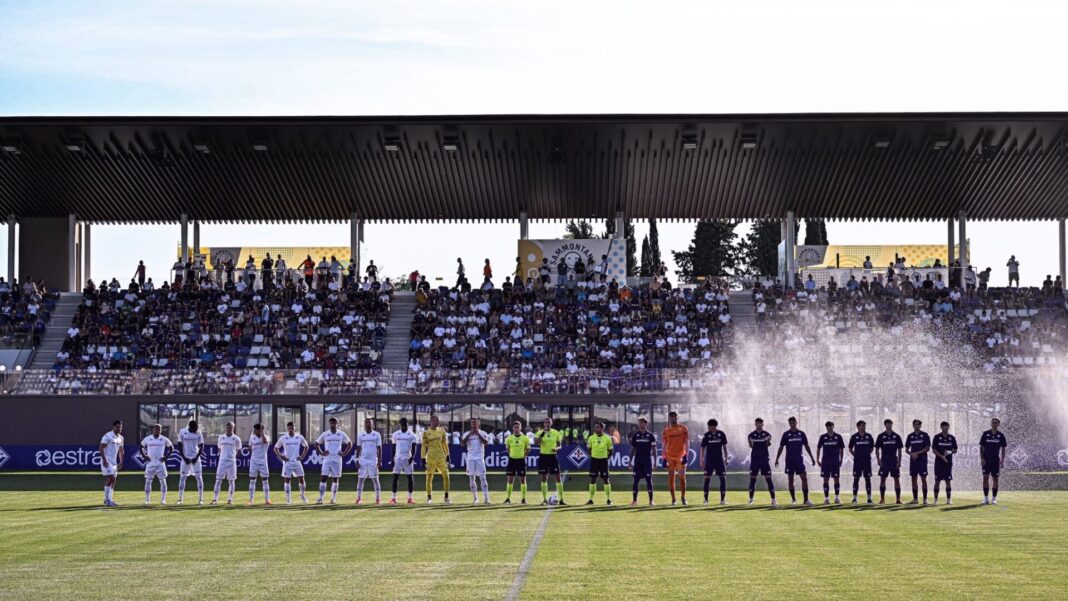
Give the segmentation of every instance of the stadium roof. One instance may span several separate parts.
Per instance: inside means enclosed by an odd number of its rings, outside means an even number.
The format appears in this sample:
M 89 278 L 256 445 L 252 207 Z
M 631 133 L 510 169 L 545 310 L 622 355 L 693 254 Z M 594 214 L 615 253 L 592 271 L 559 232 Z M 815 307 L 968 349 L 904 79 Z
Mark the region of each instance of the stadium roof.
M 81 220 L 99 222 L 174 222 L 183 213 L 206 222 L 347 220 L 353 212 L 368 221 L 515 220 L 524 210 L 531 219 L 606 218 L 621 209 L 627 217 L 673 219 L 780 218 L 792 209 L 798 217 L 845 219 L 944 219 L 964 209 L 970 219 L 1023 220 L 1068 217 L 1068 113 L 972 114 L 645 115 L 354 117 L 0 117 L 0 216 L 57 217 L 75 213 Z

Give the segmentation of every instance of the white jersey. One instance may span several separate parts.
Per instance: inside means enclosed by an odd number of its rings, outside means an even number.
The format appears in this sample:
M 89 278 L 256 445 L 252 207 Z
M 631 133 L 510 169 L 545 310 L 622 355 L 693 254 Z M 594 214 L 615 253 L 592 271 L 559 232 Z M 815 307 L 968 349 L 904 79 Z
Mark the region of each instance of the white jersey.
M 104 455 L 109 465 L 117 465 L 119 449 L 123 448 L 124 442 L 124 437 L 120 434 L 115 434 L 114 431 L 108 431 L 101 439 L 100 444 L 105 445 Z
M 149 465 L 160 465 L 164 462 L 173 446 L 169 439 L 161 435 L 158 437 L 151 435 L 144 438 L 141 442 L 141 446 L 144 448 L 149 460 Z
M 251 449 L 251 463 L 260 464 L 266 464 L 268 461 L 268 449 L 270 445 L 270 440 L 269 436 L 265 435 L 261 437 L 253 434 L 248 438 L 248 445 Z
M 203 433 L 199 430 L 195 432 L 190 432 L 188 428 L 184 428 L 179 431 L 178 440 L 182 447 L 182 453 L 185 458 L 194 459 L 199 459 L 198 450 L 199 446 L 205 443 Z
M 475 459 L 482 460 L 485 456 L 485 445 L 483 440 L 489 440 L 489 436 L 485 431 L 478 430 L 477 433 L 469 435 L 466 442 L 467 458 L 467 462 Z M 465 437 L 469 434 L 465 432 Z
M 391 436 L 391 442 L 395 445 L 394 454 L 394 461 L 407 461 L 413 457 L 414 449 L 417 440 L 416 436 L 411 430 L 405 431 L 397 430 Z
M 287 433 L 280 436 L 275 446 L 276 448 L 281 450 L 282 454 L 291 461 L 295 461 L 299 459 L 302 446 L 307 446 L 307 442 L 301 434 L 297 433 L 292 436 Z
M 370 432 L 361 432 L 358 437 L 357 444 L 359 447 L 359 461 L 377 462 L 378 458 L 378 450 L 382 443 L 381 435 L 376 431 Z
M 345 445 L 351 444 L 351 440 L 346 433 L 340 430 L 333 432 L 328 430 L 321 433 L 317 440 L 317 444 L 323 447 L 326 452 L 326 456 L 336 458 L 340 456 L 341 452 Z
M 236 463 L 237 453 L 242 445 L 241 439 L 236 435 L 228 435 L 224 434 L 219 436 L 218 440 L 219 462 Z

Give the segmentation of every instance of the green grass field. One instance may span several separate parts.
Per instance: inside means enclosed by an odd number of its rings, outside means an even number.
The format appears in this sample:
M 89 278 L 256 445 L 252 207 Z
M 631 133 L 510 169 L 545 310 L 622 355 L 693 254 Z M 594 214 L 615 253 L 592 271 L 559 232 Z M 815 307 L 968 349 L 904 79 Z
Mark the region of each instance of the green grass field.
M 0 599 L 345 599 L 506 599 L 539 526 L 546 526 L 517 598 L 536 600 L 583 599 L 759 599 L 911 597 L 1068 599 L 1068 492 L 1002 491 L 1000 506 L 980 507 L 975 491 L 957 493 L 952 507 L 858 506 L 768 509 L 766 493 L 758 493 L 758 505 L 746 506 L 744 489 L 730 492 L 728 507 L 701 507 L 699 488 L 688 507 L 667 507 L 667 492 L 657 492 L 658 506 L 630 508 L 629 475 L 615 476 L 614 506 L 605 506 L 599 491 L 596 506 L 586 507 L 585 479 L 569 482 L 568 506 L 545 511 L 535 484 L 528 506 L 503 507 L 503 480 L 494 476 L 494 506 L 471 506 L 466 475 L 453 476 L 455 506 L 373 507 L 353 505 L 355 480 L 346 475 L 338 506 L 247 506 L 247 481 L 240 479 L 234 507 L 143 507 L 142 479 L 136 472 L 122 475 L 116 498 L 123 508 L 101 509 L 101 477 L 83 474 L 0 474 L 0 530 L 7 536 L 0 550 Z M 283 501 L 281 481 L 272 482 L 273 501 Z M 169 502 L 176 500 L 176 480 L 172 474 Z M 731 486 L 744 486 L 744 480 L 734 475 Z

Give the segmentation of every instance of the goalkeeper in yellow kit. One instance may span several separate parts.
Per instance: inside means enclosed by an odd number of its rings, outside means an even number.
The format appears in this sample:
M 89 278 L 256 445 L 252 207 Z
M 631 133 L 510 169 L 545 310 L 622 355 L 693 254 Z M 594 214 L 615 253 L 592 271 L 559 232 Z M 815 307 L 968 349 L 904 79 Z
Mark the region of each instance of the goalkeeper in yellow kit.
M 435 415 L 431 415 L 430 428 L 424 431 L 422 435 L 421 456 L 424 462 L 425 469 L 427 496 L 427 503 L 432 503 L 433 478 L 436 473 L 441 473 L 443 480 L 444 504 L 452 504 L 449 498 L 450 484 L 450 477 L 448 469 L 448 462 L 449 452 L 447 439 L 448 434 L 439 424 L 439 418 Z

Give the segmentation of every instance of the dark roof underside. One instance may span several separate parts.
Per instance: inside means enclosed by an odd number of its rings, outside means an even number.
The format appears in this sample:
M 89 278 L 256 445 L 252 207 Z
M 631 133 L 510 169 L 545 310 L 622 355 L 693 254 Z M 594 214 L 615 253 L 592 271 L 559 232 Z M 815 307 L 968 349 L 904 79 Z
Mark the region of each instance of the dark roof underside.
M 92 222 L 173 222 L 183 213 L 206 222 L 346 220 L 354 213 L 369 221 L 514 220 L 525 210 L 531 219 L 605 218 L 622 209 L 627 217 L 673 219 L 780 218 L 792 209 L 797 216 L 837 219 L 944 219 L 964 209 L 970 219 L 1023 220 L 1068 217 L 1068 113 L 1026 114 L 695 115 L 405 117 L 1 118 L 0 128 L 0 216 L 57 217 L 72 214 Z

